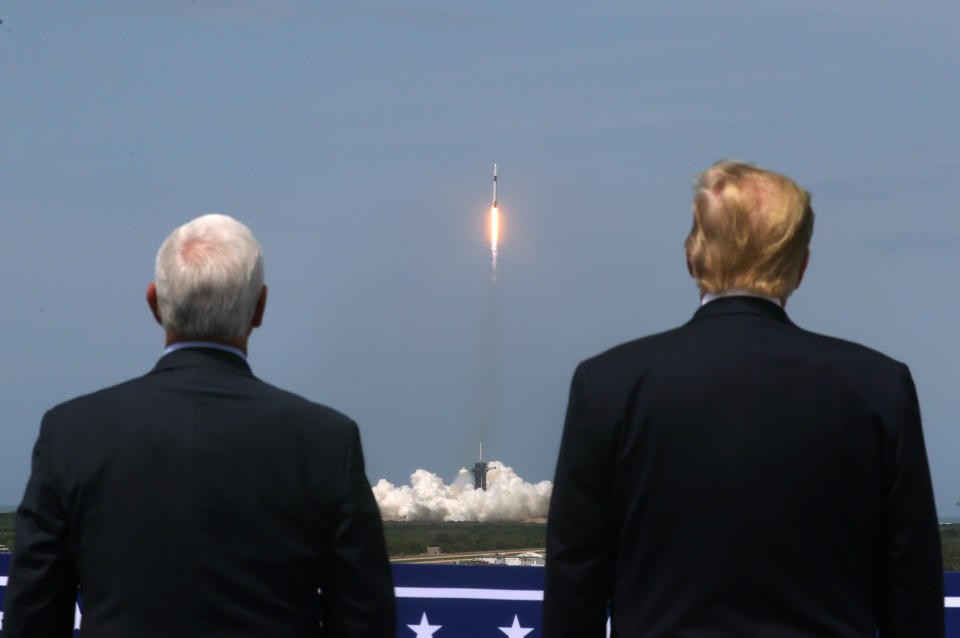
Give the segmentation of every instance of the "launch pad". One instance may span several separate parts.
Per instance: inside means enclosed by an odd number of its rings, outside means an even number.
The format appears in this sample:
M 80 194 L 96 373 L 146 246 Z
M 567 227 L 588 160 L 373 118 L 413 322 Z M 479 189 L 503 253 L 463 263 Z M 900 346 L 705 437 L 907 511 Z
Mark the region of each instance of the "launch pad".
M 488 463 L 482 461 L 482 442 L 480 445 L 480 452 L 478 462 L 475 463 L 473 468 L 471 471 L 474 477 L 474 489 L 480 489 L 486 491 L 487 487 L 487 473 L 490 469 Z

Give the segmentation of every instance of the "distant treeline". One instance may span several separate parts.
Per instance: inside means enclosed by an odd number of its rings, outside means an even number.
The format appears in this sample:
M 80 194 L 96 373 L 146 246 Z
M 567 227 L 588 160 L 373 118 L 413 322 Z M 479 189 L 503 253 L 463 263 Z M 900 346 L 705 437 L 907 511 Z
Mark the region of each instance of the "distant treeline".
M 12 549 L 14 541 L 14 532 L 15 512 L 2 512 L 0 515 L 0 545 Z
M 419 554 L 425 553 L 428 546 L 438 546 L 445 553 L 504 550 L 545 547 L 546 525 L 534 523 L 423 522 L 384 521 L 384 529 L 388 553 L 392 556 Z M 944 571 L 960 571 L 960 524 L 940 525 Z M 0 545 L 12 548 L 14 544 L 14 512 L 0 513 Z
M 960 571 L 960 524 L 940 525 L 940 532 L 942 547 L 944 571 Z
M 452 523 L 384 521 L 384 527 L 388 553 L 392 556 L 426 553 L 426 546 L 439 546 L 444 553 L 451 553 L 545 547 L 546 524 L 516 523 L 482 523 L 470 522 Z M 960 524 L 940 525 L 944 571 L 960 571 Z
M 384 521 L 384 529 L 388 553 L 392 556 L 419 554 L 425 553 L 428 546 L 439 547 L 443 553 L 506 550 L 545 547 L 546 524 L 505 522 L 495 523 L 463 522 L 420 522 Z

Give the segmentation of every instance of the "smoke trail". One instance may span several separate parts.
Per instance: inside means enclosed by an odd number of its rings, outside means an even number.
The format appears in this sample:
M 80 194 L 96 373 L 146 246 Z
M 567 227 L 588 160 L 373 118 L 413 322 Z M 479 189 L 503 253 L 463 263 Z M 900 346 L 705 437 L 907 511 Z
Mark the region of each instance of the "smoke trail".
M 476 360 L 478 364 L 476 369 L 477 381 L 471 386 L 472 402 L 472 409 L 467 417 L 473 425 L 472 433 L 468 429 L 470 448 L 475 449 L 476 444 L 484 442 L 491 444 L 488 449 L 497 449 L 499 428 L 501 418 L 501 404 L 500 309 L 500 298 L 499 286 L 495 280 L 485 282 L 483 313 L 478 318 L 480 322 L 480 331 L 479 352 Z
M 527 483 L 515 473 L 513 469 L 494 461 L 488 475 L 487 491 L 473 489 L 472 477 L 466 468 L 461 468 L 455 480 L 447 486 L 438 475 L 423 469 L 416 470 L 410 477 L 410 485 L 396 486 L 381 478 L 372 489 L 383 518 L 388 520 L 459 521 L 523 521 L 546 518 L 552 487 L 551 481 L 542 481 L 536 484 Z

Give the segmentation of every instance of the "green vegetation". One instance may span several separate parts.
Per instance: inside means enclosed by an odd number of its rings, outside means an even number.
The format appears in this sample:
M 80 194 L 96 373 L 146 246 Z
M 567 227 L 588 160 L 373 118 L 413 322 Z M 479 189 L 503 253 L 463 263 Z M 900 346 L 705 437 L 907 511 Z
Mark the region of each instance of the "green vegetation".
M 943 561 L 943 567 L 944 571 L 960 571 L 960 524 L 947 524 L 945 525 L 940 525 L 940 532 L 942 545 Z
M 439 546 L 444 553 L 540 548 L 545 546 L 546 524 L 533 523 L 424 522 L 384 521 L 384 528 L 388 553 L 392 556 L 423 554 L 428 546 Z M 960 524 L 946 524 L 940 526 L 943 556 L 943 567 L 945 571 L 960 571 Z M 12 549 L 14 542 L 14 512 L 0 513 L 0 544 Z
M 546 531 L 546 524 L 525 523 L 431 522 L 384 521 L 384 528 L 388 553 L 392 556 L 418 554 L 425 553 L 428 546 L 439 546 L 444 553 L 450 553 L 535 548 L 545 547 Z
M 15 512 L 2 512 L 0 515 L 0 545 L 12 550 L 14 543 L 14 532 Z
M 467 522 L 453 523 L 384 521 L 384 527 L 388 553 L 393 556 L 425 553 L 428 546 L 439 546 L 444 553 L 545 547 L 546 525 L 529 523 L 483 523 Z M 940 526 L 944 571 L 960 571 L 960 524 L 946 524 Z

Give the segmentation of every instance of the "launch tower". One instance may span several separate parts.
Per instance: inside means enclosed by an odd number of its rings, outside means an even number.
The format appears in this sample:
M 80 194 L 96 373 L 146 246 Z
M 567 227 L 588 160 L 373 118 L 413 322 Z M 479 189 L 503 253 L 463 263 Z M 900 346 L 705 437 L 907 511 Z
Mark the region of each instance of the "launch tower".
M 489 469 L 487 463 L 482 461 L 482 442 L 480 445 L 480 453 L 478 462 L 475 463 L 472 471 L 474 478 L 474 485 L 475 489 L 481 489 L 485 491 L 487 486 L 486 476 Z

